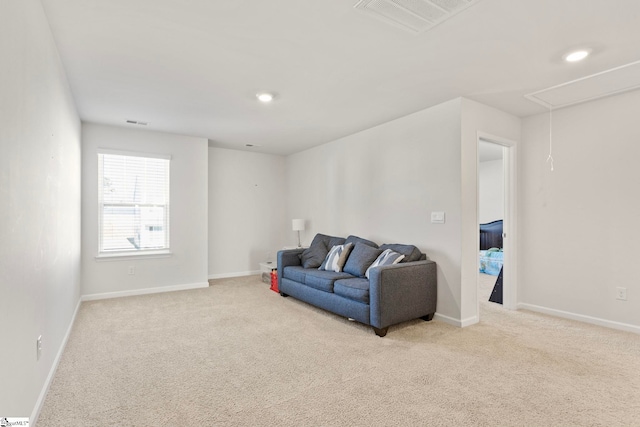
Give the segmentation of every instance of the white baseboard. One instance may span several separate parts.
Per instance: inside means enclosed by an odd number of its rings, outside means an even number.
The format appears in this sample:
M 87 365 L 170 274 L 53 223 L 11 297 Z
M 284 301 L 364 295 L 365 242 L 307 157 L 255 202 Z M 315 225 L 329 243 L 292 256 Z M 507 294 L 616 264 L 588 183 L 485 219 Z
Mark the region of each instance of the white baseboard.
M 540 313 L 578 321 L 619 330 L 640 334 L 640 326 L 633 325 L 594 317 L 545 307 L 524 303 L 518 303 L 518 309 L 524 309 Z
M 81 298 L 82 301 L 88 301 L 123 297 L 158 293 L 205 288 L 209 286 L 209 282 L 197 283 L 180 285 L 176 285 L 160 287 L 140 289 L 123 291 L 94 294 L 83 295 Z
M 457 327 L 462 328 L 473 325 L 479 322 L 478 316 L 474 316 L 466 319 L 461 320 L 450 317 L 436 312 L 434 315 L 434 319 L 438 320 Z
M 246 276 L 253 275 L 261 274 L 261 270 L 253 270 L 255 271 L 250 271 L 238 272 L 230 273 L 212 274 L 208 276 L 208 279 L 216 279 L 229 278 Z
M 436 312 L 434 315 L 434 320 L 442 321 L 443 322 L 452 325 L 452 326 L 461 327 L 461 324 L 460 320 L 444 315 L 441 314 Z
M 55 357 L 54 361 L 41 391 L 39 395 L 34 408 L 29 419 L 31 426 L 35 426 L 43 405 L 46 396 L 49 390 L 52 380 L 53 379 L 65 348 L 81 305 L 82 300 L 79 299 L 71 320 L 68 327 L 62 342 Z
M 472 317 L 464 319 L 461 322 L 461 326 L 462 328 L 466 327 L 479 323 L 479 318 L 477 315 Z

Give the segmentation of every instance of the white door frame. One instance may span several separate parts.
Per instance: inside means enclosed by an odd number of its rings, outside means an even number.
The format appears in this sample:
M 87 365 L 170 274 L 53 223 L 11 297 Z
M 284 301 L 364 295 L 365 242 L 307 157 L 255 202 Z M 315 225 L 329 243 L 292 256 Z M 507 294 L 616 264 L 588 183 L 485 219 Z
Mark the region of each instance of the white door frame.
M 504 258 L 503 283 L 503 306 L 508 309 L 517 310 L 517 213 L 517 205 L 516 201 L 517 191 L 516 173 L 517 161 L 517 145 L 515 141 L 510 140 L 483 132 L 477 132 L 477 166 L 479 164 L 479 145 L 481 140 L 487 142 L 503 146 L 504 200 L 503 237 Z M 479 197 L 476 197 L 476 224 L 479 224 Z M 476 180 L 477 184 L 476 192 L 479 196 L 479 166 L 476 170 L 478 175 Z M 479 277 L 479 260 L 476 256 L 476 276 Z M 479 231 L 476 238 L 476 251 L 479 247 Z M 480 315 L 479 297 L 478 302 L 478 319 Z

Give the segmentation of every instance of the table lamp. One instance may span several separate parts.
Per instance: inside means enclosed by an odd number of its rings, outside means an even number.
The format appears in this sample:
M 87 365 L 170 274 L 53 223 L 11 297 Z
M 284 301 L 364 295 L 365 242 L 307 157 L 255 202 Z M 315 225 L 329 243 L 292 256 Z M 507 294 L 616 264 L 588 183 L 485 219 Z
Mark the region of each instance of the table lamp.
M 305 220 L 303 219 L 293 219 L 292 222 L 292 227 L 293 231 L 297 231 L 298 235 L 298 246 L 300 249 L 301 245 L 300 236 L 300 231 L 305 229 Z

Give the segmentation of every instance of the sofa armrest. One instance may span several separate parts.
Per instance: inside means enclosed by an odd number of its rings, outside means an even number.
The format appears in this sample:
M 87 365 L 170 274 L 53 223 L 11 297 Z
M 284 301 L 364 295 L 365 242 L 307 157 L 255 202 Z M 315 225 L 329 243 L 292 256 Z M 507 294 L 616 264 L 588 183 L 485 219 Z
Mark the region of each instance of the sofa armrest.
M 427 260 L 411 262 L 371 268 L 370 274 L 370 321 L 372 326 L 379 328 L 384 328 L 391 325 L 436 313 L 437 287 L 436 262 Z
M 288 266 L 301 266 L 301 260 L 300 256 L 304 250 L 303 248 L 298 248 L 296 249 L 282 250 L 277 252 L 277 268 L 278 284 L 280 287 L 283 271 L 283 269 Z

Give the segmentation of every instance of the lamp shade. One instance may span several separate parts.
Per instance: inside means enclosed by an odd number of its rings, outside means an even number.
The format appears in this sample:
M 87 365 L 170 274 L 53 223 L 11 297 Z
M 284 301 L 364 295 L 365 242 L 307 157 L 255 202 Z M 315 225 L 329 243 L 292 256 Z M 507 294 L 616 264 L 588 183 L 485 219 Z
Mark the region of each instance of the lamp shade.
M 292 230 L 295 231 L 300 231 L 305 229 L 305 220 L 303 219 L 293 219 L 292 222 Z

